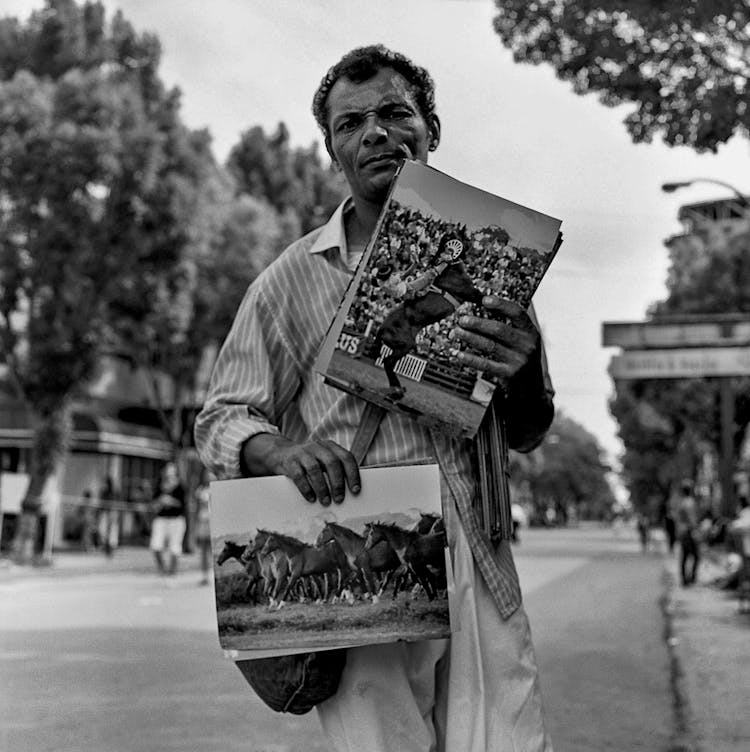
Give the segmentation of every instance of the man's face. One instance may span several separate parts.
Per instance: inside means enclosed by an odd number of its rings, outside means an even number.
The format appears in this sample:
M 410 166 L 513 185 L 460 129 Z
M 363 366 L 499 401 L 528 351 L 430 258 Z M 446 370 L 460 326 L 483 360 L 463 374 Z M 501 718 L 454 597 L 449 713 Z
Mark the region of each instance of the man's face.
M 338 80 L 331 89 L 328 98 L 328 122 L 329 134 L 325 143 L 332 158 L 342 169 L 354 198 L 380 204 L 385 201 L 390 183 L 401 159 L 407 155 L 426 162 L 431 141 L 439 139 L 439 121 L 428 124 L 418 108 L 415 95 L 406 80 L 391 68 L 383 68 L 372 78 L 359 84 L 344 78 Z

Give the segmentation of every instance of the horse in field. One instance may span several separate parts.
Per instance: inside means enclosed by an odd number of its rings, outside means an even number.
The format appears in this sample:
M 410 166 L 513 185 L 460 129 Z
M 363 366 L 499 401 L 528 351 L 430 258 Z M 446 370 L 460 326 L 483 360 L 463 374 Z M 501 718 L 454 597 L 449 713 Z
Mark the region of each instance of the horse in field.
M 413 530 L 406 530 L 393 523 L 382 523 L 372 522 L 365 525 L 367 532 L 365 548 L 370 549 L 382 540 L 386 540 L 394 550 L 402 563 L 412 572 L 430 600 L 436 598 L 438 587 L 445 589 L 445 552 L 446 540 L 444 532 L 421 534 Z
M 243 567 L 248 577 L 249 581 L 245 591 L 246 597 L 250 600 L 257 601 L 256 591 L 257 585 L 262 578 L 261 570 L 260 566 L 255 558 L 247 560 L 243 558 L 247 546 L 230 541 L 225 541 L 224 546 L 216 559 L 216 563 L 219 567 L 229 560 L 233 558 L 239 562 Z
M 350 569 L 360 580 L 365 593 L 376 594 L 376 588 L 375 573 L 384 575 L 382 583 L 377 589 L 378 596 L 384 592 L 392 575 L 400 567 L 400 562 L 396 554 L 386 541 L 381 542 L 369 550 L 365 550 L 365 538 L 348 527 L 332 522 L 326 522 L 316 540 L 316 545 L 321 546 L 332 541 L 338 544 L 346 557 Z
M 264 529 L 259 529 L 254 539 L 249 543 L 244 552 L 241 559 L 243 563 L 250 560 L 256 560 L 259 564 L 264 583 L 264 595 L 269 600 L 276 600 L 281 587 L 288 577 L 288 559 L 281 551 L 263 555 L 262 550 L 268 538 L 273 533 Z
M 216 559 L 216 564 L 220 566 L 224 564 L 227 561 L 233 558 L 239 562 L 245 564 L 241 560 L 242 555 L 246 549 L 246 545 L 227 540 Z
M 474 283 L 460 258 L 466 245 L 465 239 L 457 233 L 449 232 L 442 237 L 438 245 L 438 250 L 432 260 L 432 276 L 429 286 L 408 296 L 395 308 L 387 314 L 375 337 L 375 349 L 379 354 L 384 343 L 392 350 L 382 361 L 391 389 L 389 396 L 393 399 L 400 399 L 405 391 L 398 379 L 395 370 L 397 363 L 416 348 L 416 338 L 420 331 L 431 324 L 438 322 L 453 313 L 462 302 L 481 304 L 484 294 Z M 423 278 L 430 274 L 429 268 Z
M 286 599 L 293 586 L 302 576 L 319 575 L 324 575 L 325 591 L 322 595 L 324 601 L 328 599 L 328 575 L 337 575 L 338 579 L 336 590 L 336 595 L 340 595 L 343 584 L 343 574 L 348 568 L 347 559 L 340 547 L 334 540 L 320 547 L 305 543 L 279 533 L 271 533 L 266 541 L 261 552 L 263 556 L 277 550 L 282 552 L 287 557 L 289 568 L 289 578 L 281 597 L 282 601 Z

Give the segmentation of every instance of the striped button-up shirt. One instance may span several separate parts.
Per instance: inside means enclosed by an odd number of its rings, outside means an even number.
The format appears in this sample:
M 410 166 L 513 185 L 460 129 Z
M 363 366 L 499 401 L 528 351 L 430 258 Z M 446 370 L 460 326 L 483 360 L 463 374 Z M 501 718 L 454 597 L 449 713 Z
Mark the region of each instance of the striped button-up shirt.
M 358 258 L 349 258 L 344 227 L 345 201 L 326 224 L 293 244 L 250 285 L 215 365 L 205 403 L 196 421 L 195 438 L 202 461 L 220 478 L 239 478 L 241 444 L 258 433 L 281 433 L 293 440 L 327 439 L 350 448 L 366 404 L 362 400 L 325 384 L 322 376 L 312 369 L 316 355 L 350 280 Z M 456 440 L 431 431 L 401 415 L 388 412 L 381 423 L 362 465 L 381 465 L 437 461 L 441 469 L 443 505 L 450 540 L 451 524 L 462 524 L 478 566 L 504 619 L 520 606 L 521 594 L 508 540 L 495 545 L 483 531 L 472 503 L 475 493 L 471 440 Z M 506 482 L 502 504 L 505 519 L 510 520 Z M 507 465 L 507 445 L 503 441 L 497 461 Z

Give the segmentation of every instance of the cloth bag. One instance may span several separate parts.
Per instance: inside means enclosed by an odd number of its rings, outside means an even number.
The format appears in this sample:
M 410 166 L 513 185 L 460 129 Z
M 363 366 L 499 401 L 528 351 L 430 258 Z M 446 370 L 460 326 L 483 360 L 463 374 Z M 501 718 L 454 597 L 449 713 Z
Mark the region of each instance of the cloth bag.
M 328 650 L 236 662 L 238 668 L 257 695 L 274 711 L 300 715 L 308 712 L 316 705 L 334 695 L 337 690 L 346 660 L 346 649 Z

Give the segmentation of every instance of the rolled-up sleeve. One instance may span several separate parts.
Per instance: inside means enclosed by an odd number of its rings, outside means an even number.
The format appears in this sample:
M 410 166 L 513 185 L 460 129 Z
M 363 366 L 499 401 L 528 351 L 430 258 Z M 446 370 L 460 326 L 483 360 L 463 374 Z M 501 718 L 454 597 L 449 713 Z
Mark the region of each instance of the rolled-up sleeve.
M 281 416 L 298 388 L 299 382 L 297 364 L 281 333 L 278 314 L 265 298 L 258 281 L 248 290 L 214 366 L 203 408 L 197 417 L 194 431 L 197 450 L 203 463 L 220 479 L 240 477 L 240 449 L 246 440 L 260 432 L 278 434 Z

